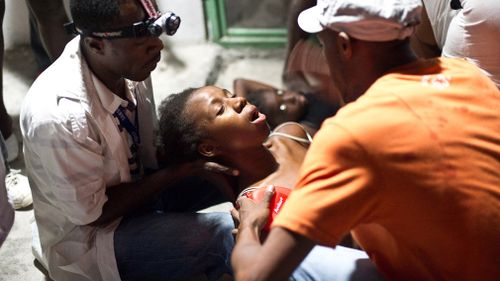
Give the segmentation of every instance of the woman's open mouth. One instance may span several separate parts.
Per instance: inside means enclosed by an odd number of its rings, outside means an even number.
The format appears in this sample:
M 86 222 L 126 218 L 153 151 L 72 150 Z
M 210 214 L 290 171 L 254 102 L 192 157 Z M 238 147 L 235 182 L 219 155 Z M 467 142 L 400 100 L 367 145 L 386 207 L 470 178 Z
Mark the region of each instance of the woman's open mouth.
M 250 119 L 251 123 L 255 124 L 258 123 L 265 122 L 266 118 L 266 115 L 262 113 L 259 112 L 255 106 L 250 113 Z

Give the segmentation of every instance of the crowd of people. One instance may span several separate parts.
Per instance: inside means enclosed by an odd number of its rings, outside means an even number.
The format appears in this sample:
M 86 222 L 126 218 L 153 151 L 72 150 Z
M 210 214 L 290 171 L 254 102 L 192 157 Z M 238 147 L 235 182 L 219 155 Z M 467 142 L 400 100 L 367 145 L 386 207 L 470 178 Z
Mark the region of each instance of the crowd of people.
M 181 21 L 174 13 L 161 14 L 152 0 L 70 0 L 71 24 L 75 37 L 66 44 L 63 52 L 37 78 L 24 99 L 20 116 L 23 150 L 41 248 L 40 260 L 52 280 L 188 280 L 201 276 L 211 281 L 225 276 L 237 280 L 497 280 L 500 273 L 500 127 L 498 75 L 499 41 L 491 34 L 500 32 L 494 1 L 343 0 L 294 1 L 290 7 L 290 38 L 283 75 L 285 90 L 260 81 L 236 79 L 233 92 L 211 84 L 169 95 L 156 110 L 149 78 L 158 63 L 163 45 L 160 34 L 174 35 Z M 14 212 L 8 201 L 4 180 L 0 184 L 0 247 L 14 221 Z M 9 173 L 7 149 L 0 133 L 1 179 Z M 270 206 L 279 189 L 288 189 L 289 197 L 273 211 Z M 233 204 L 231 210 L 214 212 L 206 208 L 229 201 Z M 263 190 L 264 198 L 257 200 L 241 195 L 249 190 Z M 272 212 L 278 210 L 269 230 L 265 228 Z M 309 60 L 318 63 L 306 68 Z

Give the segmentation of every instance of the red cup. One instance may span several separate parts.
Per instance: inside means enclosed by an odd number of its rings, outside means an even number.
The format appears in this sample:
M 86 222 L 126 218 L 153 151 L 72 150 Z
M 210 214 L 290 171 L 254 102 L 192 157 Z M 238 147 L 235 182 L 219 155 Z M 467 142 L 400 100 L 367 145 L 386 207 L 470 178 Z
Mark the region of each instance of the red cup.
M 272 222 L 281 209 L 287 199 L 291 189 L 283 187 L 274 186 L 275 192 L 271 200 L 269 205 L 270 211 L 270 215 L 267 223 L 262 230 L 269 231 Z M 261 202 L 264 198 L 267 187 L 260 187 L 243 193 L 241 196 L 244 196 L 252 200 L 257 203 Z

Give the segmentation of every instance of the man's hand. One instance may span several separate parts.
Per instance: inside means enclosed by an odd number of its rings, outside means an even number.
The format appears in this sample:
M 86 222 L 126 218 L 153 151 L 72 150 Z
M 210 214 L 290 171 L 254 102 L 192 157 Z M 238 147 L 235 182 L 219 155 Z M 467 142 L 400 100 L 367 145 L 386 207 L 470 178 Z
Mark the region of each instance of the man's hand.
M 185 165 L 189 165 L 192 172 L 191 174 L 196 174 L 214 184 L 230 201 L 234 201 L 236 198 L 236 193 L 230 181 L 231 177 L 235 177 L 239 175 L 239 171 L 230 167 L 225 166 L 214 162 L 208 162 L 204 160 L 197 160 L 190 163 L 183 164 Z
M 260 238 L 260 233 L 263 228 L 267 223 L 269 219 L 270 213 L 269 205 L 273 196 L 275 192 L 275 189 L 273 185 L 266 186 L 266 191 L 264 197 L 262 201 L 257 203 L 250 199 L 245 197 L 241 197 L 237 199 L 236 204 L 238 210 L 234 209 L 231 212 L 239 229 L 247 227 L 251 229 L 255 229 L 258 233 L 257 234 Z
M 240 209 L 230 211 L 235 219 L 240 221 L 238 229 L 236 244 L 231 257 L 231 263 L 235 274 L 236 280 L 287 280 L 294 270 L 314 246 L 314 242 L 302 236 L 296 234 L 278 226 L 271 229 L 270 233 L 266 237 L 265 242 L 261 241 L 261 230 L 266 224 L 270 214 L 269 205 L 275 192 L 274 186 L 267 186 L 263 200 L 259 203 L 247 198 L 240 197 L 236 202 Z

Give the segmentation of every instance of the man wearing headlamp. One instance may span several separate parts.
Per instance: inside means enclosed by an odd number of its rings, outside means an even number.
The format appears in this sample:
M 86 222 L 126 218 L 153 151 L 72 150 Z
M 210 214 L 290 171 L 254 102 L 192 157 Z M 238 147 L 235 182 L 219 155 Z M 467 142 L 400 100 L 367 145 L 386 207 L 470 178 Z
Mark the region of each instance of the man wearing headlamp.
M 175 183 L 183 184 L 186 176 L 202 172 L 207 163 L 191 163 L 177 167 L 158 169 L 156 142 L 157 121 L 152 98 L 146 95 L 147 87 L 144 82 L 158 63 L 163 45 L 158 36 L 163 32 L 172 35 L 180 25 L 180 19 L 173 13 L 160 14 L 150 0 L 70 0 L 70 7 L 74 23 L 66 27 L 80 35 L 67 44 L 63 53 L 32 85 L 22 107 L 21 120 L 26 166 L 32 189 L 36 222 L 38 227 L 43 255 L 41 259 L 53 280 L 153 280 L 190 277 L 203 274 L 213 281 L 230 270 L 228 259 L 233 245 L 231 230 L 235 227 L 229 213 L 198 214 L 194 213 L 172 214 L 170 210 L 183 211 L 194 210 L 217 199 L 200 202 L 200 198 L 214 197 L 210 190 L 195 183 L 176 193 Z M 191 202 L 186 197 L 186 193 L 195 199 Z

